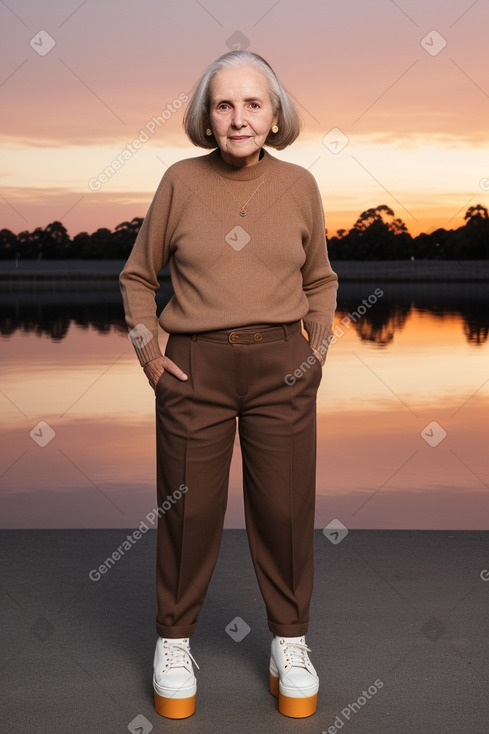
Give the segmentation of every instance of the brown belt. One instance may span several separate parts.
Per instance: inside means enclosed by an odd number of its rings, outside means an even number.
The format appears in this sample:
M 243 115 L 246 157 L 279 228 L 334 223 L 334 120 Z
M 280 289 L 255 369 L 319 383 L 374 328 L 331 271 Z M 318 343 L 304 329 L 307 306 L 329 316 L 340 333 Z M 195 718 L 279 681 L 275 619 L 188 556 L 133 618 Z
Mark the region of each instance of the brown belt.
M 228 329 L 203 332 L 198 332 L 192 335 L 192 340 L 201 340 L 221 343 L 242 344 L 255 344 L 283 340 L 287 341 L 289 337 L 297 333 L 301 328 L 301 320 L 294 322 L 272 326 L 268 324 L 262 325 L 250 325 L 233 329 Z

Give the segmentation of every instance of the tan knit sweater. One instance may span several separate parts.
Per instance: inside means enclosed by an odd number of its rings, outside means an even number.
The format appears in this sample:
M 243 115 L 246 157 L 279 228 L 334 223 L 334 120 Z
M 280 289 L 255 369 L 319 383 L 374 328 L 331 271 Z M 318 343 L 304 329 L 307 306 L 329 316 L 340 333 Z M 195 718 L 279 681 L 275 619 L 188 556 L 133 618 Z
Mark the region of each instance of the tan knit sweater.
M 324 345 L 330 333 L 336 304 L 337 276 L 332 270 L 327 256 L 324 215 L 318 187 L 312 175 L 302 167 L 275 159 L 265 149 L 257 165 L 241 168 L 226 164 L 217 148 L 212 153 L 174 163 L 163 176 L 120 278 L 126 321 L 141 365 L 162 355 L 158 345 L 158 320 L 156 314 L 155 293 L 159 286 L 158 272 L 169 262 L 174 295 L 161 313 L 159 323 L 167 333 L 191 333 L 257 324 L 280 324 L 302 319 L 312 347 Z M 243 205 L 247 216 L 239 216 Z

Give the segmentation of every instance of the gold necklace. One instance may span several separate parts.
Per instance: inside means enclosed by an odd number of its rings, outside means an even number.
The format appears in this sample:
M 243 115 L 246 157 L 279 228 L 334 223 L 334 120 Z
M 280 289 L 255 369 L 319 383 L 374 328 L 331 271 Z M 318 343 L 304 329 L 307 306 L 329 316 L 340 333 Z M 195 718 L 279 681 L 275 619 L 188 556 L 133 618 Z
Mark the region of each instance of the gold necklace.
M 257 192 L 264 183 L 264 180 L 260 183 L 258 187 L 256 188 L 248 199 L 244 204 L 240 204 L 239 200 L 235 196 L 226 184 L 223 178 L 219 177 L 219 178 L 224 186 L 238 204 L 240 207 L 239 215 L 242 217 L 248 216 L 247 215 L 246 207 Z

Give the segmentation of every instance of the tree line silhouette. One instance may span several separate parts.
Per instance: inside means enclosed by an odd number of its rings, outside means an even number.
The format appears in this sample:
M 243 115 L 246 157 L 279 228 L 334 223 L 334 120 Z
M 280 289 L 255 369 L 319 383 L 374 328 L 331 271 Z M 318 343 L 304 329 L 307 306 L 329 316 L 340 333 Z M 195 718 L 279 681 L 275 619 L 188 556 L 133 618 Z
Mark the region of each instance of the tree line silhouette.
M 454 230 L 447 230 L 440 228 L 430 233 L 422 233 L 412 238 L 404 222 L 395 216 L 394 211 L 385 204 L 362 212 L 353 226 L 349 231 L 340 229 L 335 236 L 328 238 L 328 249 L 331 260 L 406 260 L 413 259 L 476 260 L 489 258 L 489 214 L 487 208 L 479 204 L 467 209 L 464 218 L 465 224 Z
M 479 204 L 468 208 L 464 217 L 465 224 L 454 230 L 439 229 L 412 237 L 403 221 L 395 216 L 394 210 L 384 204 L 362 212 L 350 230 L 340 229 L 336 234 L 328 238 L 328 249 L 331 260 L 380 260 L 441 259 L 452 260 L 489 258 L 489 213 L 486 207 Z M 143 221 L 139 216 L 115 226 L 114 232 L 107 228 L 100 228 L 91 234 L 82 231 L 71 239 L 64 225 L 58 221 L 52 222 L 44 228 L 38 227 L 31 232 L 23 231 L 16 235 L 8 229 L 0 229 L 0 259 L 127 259 Z
M 355 332 L 360 340 L 374 345 L 379 348 L 385 348 L 394 342 L 396 335 L 404 329 L 409 319 L 415 311 L 426 314 L 441 321 L 447 316 L 459 318 L 466 341 L 472 346 L 477 347 L 486 343 L 489 336 L 489 327 L 484 285 L 479 288 L 469 283 L 455 285 L 433 298 L 433 284 L 421 284 L 413 291 L 412 284 L 400 294 L 395 286 L 388 292 L 357 322 L 351 321 L 345 326 L 345 318 L 358 307 L 359 297 L 351 292 L 340 297 L 336 314 L 338 328 Z M 118 285 L 114 284 L 99 297 L 96 292 L 89 298 L 84 290 L 81 295 L 74 290 L 61 293 L 46 291 L 29 294 L 24 291 L 11 293 L 9 299 L 4 299 L 0 313 L 0 336 L 5 339 L 19 332 L 26 334 L 45 335 L 58 342 L 66 338 L 73 323 L 81 329 L 106 334 L 114 332 L 128 336 Z M 161 312 L 171 296 L 172 290 L 168 285 L 156 293 L 157 312 Z

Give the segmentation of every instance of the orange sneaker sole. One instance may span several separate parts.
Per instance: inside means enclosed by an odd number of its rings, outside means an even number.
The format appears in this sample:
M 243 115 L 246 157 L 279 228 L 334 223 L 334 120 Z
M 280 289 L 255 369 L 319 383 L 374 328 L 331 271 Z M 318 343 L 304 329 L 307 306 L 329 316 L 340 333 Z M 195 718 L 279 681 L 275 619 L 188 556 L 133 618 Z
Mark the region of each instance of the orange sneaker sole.
M 196 705 L 196 694 L 188 698 L 182 699 L 163 697 L 154 692 L 154 706 L 157 713 L 162 716 L 172 719 L 181 719 L 189 717 L 194 714 Z
M 269 678 L 270 686 L 270 690 L 273 695 L 278 698 L 278 708 L 280 713 L 286 716 L 294 718 L 305 718 L 314 714 L 317 709 L 317 693 L 310 697 L 300 697 L 298 698 L 285 696 L 280 693 L 279 684 L 279 678 L 270 674 Z

